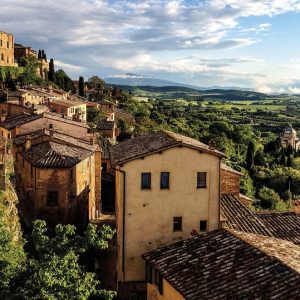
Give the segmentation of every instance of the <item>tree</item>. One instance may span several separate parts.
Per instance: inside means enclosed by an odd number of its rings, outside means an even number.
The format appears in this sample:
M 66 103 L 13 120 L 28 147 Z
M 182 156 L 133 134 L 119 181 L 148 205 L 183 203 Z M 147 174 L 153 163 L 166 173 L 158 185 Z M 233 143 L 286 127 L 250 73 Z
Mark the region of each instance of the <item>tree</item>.
M 41 59 L 42 57 L 42 55 L 41 50 L 38 50 L 38 59 Z
M 286 166 L 288 167 L 292 167 L 292 163 L 293 164 L 291 155 L 290 154 L 287 158 Z
M 50 59 L 49 68 L 48 76 L 48 80 L 52 82 L 55 82 L 55 73 L 54 64 L 54 60 L 52 59 Z
M 252 169 L 253 163 L 254 163 L 255 147 L 254 143 L 251 140 L 248 145 L 246 156 L 246 165 L 249 170 Z
M 20 82 L 21 85 L 38 84 L 39 84 L 43 81 L 42 80 L 40 76 L 38 76 L 37 71 L 40 65 L 40 64 L 35 56 L 29 56 L 27 57 L 22 57 L 21 59 L 21 63 L 23 66 L 23 70 L 22 74 L 16 79 Z
M 41 51 L 41 57 L 39 58 L 43 59 L 45 55 L 45 52 L 43 48 Z
M 14 278 L 20 274 L 25 266 L 25 262 L 26 256 L 23 249 L 23 241 L 18 234 L 16 228 L 16 219 L 14 219 L 12 210 L 3 205 L 4 196 L 1 192 L 0 199 L 0 263 L 0 299 L 7 299 L 10 292 L 10 287 Z
M 72 79 L 68 76 L 64 70 L 60 69 L 55 72 L 55 83 L 62 89 L 69 92 L 74 90 L 74 85 Z
M 286 166 L 286 157 L 284 153 L 283 152 L 280 158 L 280 165 Z
M 265 159 L 262 152 L 261 151 L 257 151 L 254 157 L 254 165 L 259 166 L 265 166 L 266 164 Z
M 84 97 L 84 79 L 81 75 L 79 78 L 79 90 L 78 92 L 79 96 Z
M 31 236 L 34 250 L 33 257 L 28 260 L 26 271 L 22 275 L 23 279 L 12 295 L 11 299 L 17 298 L 17 295 L 22 295 L 22 299 L 31 299 L 35 300 L 42 299 L 87 299 L 91 296 L 101 296 L 105 299 L 112 299 L 116 294 L 116 292 L 96 289 L 100 282 L 95 277 L 95 273 L 87 272 L 84 269 L 79 263 L 79 255 L 86 252 L 89 248 L 100 249 L 106 249 L 108 246 L 108 241 L 113 237 L 114 231 L 108 226 L 104 226 L 100 229 L 95 225 L 89 224 L 86 231 L 82 237 L 75 234 L 76 226 L 68 225 L 57 225 L 55 228 L 55 237 L 49 237 L 46 233 L 47 229 L 45 221 L 38 220 L 34 222 L 34 227 Z
M 102 79 L 97 76 L 92 76 L 92 77 L 88 79 L 88 84 L 89 88 L 100 89 L 104 88 L 105 84 L 105 83 Z
M 261 188 L 258 193 L 258 197 L 261 201 L 261 207 L 264 209 L 275 209 L 277 203 L 281 200 L 279 195 L 272 189 L 268 188 L 264 186 L 264 187 Z

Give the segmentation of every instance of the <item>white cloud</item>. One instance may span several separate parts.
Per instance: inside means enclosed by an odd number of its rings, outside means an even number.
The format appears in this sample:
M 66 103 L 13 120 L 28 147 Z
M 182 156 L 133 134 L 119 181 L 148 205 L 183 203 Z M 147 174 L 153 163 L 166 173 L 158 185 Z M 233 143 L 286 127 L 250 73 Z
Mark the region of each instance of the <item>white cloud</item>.
M 300 69 L 297 62 L 291 62 L 280 74 L 283 79 L 267 76 L 263 77 L 256 73 L 264 74 L 265 70 L 260 66 L 261 61 L 255 58 L 250 62 L 242 62 L 243 57 L 236 53 L 230 58 L 224 50 L 229 51 L 233 49 L 250 46 L 260 42 L 264 35 L 272 32 L 271 22 L 255 23 L 249 28 L 241 27 L 242 19 L 255 16 L 274 16 L 288 12 L 300 12 L 300 0 L 215 0 L 207 1 L 161 0 L 72 0 L 48 1 L 32 0 L 1 0 L 0 19 L 1 30 L 15 33 L 16 41 L 32 47 L 46 49 L 49 58 L 54 57 L 58 66 L 67 70 L 73 76 L 77 76 L 81 73 L 99 73 L 105 70 L 109 74 L 113 71 L 137 71 L 141 74 L 151 72 L 191 76 L 195 73 L 200 79 L 220 80 L 219 86 L 223 83 L 230 84 L 230 80 L 236 84 L 251 85 L 261 89 L 273 88 L 273 84 L 286 81 L 293 75 L 300 75 Z M 192 56 L 201 51 L 201 57 L 194 57 L 190 59 L 175 59 L 186 55 L 187 50 Z M 298 85 L 291 85 L 282 87 L 295 89 Z M 212 59 L 211 52 L 219 56 Z M 223 53 L 223 61 L 219 60 Z M 244 63 L 242 70 L 240 64 Z

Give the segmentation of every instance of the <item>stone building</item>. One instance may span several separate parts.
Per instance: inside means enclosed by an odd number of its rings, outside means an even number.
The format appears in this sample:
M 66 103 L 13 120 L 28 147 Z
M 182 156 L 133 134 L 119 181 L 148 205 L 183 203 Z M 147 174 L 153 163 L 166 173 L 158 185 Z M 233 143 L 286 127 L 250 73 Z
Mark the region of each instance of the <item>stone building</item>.
M 97 166 L 101 160 L 101 154 L 99 146 L 94 144 L 93 140 L 89 141 L 71 137 L 66 135 L 46 130 L 39 130 L 30 134 L 17 137 L 14 141 L 14 147 L 16 186 L 21 208 L 25 221 L 30 225 L 31 221 L 38 218 L 44 219 L 51 225 L 55 225 L 59 223 L 67 224 L 68 223 L 76 225 L 83 229 L 89 221 L 95 219 L 99 211 L 100 197 L 100 185 L 101 175 L 100 170 Z
M 86 104 L 85 102 L 75 101 L 67 99 L 59 99 L 61 100 L 56 100 L 49 103 L 49 107 L 51 110 L 53 112 L 73 118 L 74 120 L 86 122 Z
M 15 49 L 14 53 L 15 61 L 17 62 L 19 66 L 22 66 L 22 58 L 24 57 L 28 57 L 32 56 L 36 57 L 39 63 L 38 70 L 37 68 L 37 73 L 42 79 L 46 79 L 48 78 L 49 66 L 49 62 L 44 58 L 38 58 L 37 55 L 36 51 L 30 47 L 27 47 L 17 43 L 13 45 Z
M 194 232 L 202 233 L 219 228 L 220 224 L 219 208 L 220 204 L 220 174 L 222 153 L 198 141 L 181 135 L 166 131 L 162 131 L 143 135 L 111 147 L 111 162 L 116 171 L 116 210 L 118 249 L 118 274 L 119 288 L 125 300 L 130 298 L 130 287 L 132 283 L 136 294 L 139 281 L 141 285 L 141 296 L 144 288 L 142 284 L 145 280 L 145 265 L 140 256 L 145 252 L 188 238 Z
M 298 151 L 300 147 L 300 140 L 297 136 L 297 132 L 296 131 L 292 126 L 292 125 L 287 126 L 289 127 L 284 128 L 284 130 L 280 133 L 279 137 L 280 137 L 281 144 L 283 148 L 287 148 L 288 146 L 292 146 L 292 148 L 296 151 Z
M 15 66 L 14 57 L 14 36 L 11 34 L 0 31 L 0 66 Z
M 75 121 L 71 118 L 57 114 L 49 112 L 45 112 L 40 114 L 34 114 L 25 112 L 16 114 L 8 117 L 3 116 L 0 123 L 0 130 L 1 136 L 5 138 L 10 139 L 14 138 L 19 135 L 23 135 L 41 129 L 45 129 L 54 130 L 57 132 L 63 133 L 70 136 L 77 137 L 83 139 L 89 138 L 88 130 L 89 128 L 87 124 L 83 122 L 79 122 Z

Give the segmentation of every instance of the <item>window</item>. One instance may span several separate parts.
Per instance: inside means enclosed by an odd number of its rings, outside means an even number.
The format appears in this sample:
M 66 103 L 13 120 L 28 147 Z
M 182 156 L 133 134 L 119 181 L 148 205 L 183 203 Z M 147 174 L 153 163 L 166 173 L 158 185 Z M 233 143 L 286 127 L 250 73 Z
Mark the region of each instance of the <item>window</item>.
M 157 271 L 155 269 L 155 283 L 157 286 L 160 294 L 162 295 L 163 293 L 163 278 L 161 274 Z
M 174 233 L 176 231 L 182 231 L 182 217 L 174 217 L 173 220 L 173 229 Z
M 70 172 L 70 180 L 73 180 L 73 169 L 71 169 Z
M 0 41 L 0 47 L 2 47 L 2 43 L 3 43 L 1 39 Z
M 4 54 L 1 54 L 1 60 L 4 61 Z
M 53 124 L 51 122 L 49 125 L 49 129 L 53 129 Z
M 203 231 L 207 231 L 207 220 L 200 220 L 200 232 Z
M 151 189 L 151 173 L 142 173 L 141 176 L 141 188 L 144 189 Z
M 58 204 L 58 192 L 56 191 L 48 191 L 47 204 L 49 206 L 57 206 Z
M 64 108 L 60 108 L 60 113 L 64 113 L 65 109 L 64 111 Z
M 9 48 L 9 42 L 7 42 L 7 48 Z
M 197 188 L 206 188 L 206 174 L 208 173 L 204 172 L 197 172 Z
M 169 172 L 161 172 L 160 183 L 160 188 L 163 189 L 169 189 Z
M 11 139 L 11 134 L 9 132 L 7 136 L 8 136 L 8 139 Z

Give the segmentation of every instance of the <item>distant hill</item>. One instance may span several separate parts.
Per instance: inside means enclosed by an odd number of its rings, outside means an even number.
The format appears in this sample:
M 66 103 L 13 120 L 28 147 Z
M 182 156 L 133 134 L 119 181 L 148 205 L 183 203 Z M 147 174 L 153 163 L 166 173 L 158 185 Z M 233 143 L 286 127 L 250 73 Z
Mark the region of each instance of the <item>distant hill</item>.
M 158 94 L 162 94 L 159 98 L 163 99 L 166 98 L 190 98 L 191 96 L 195 98 L 212 101 L 237 101 L 246 100 L 257 101 L 268 98 L 268 95 L 261 93 L 253 91 L 233 89 L 215 89 L 201 90 L 188 87 L 178 86 L 164 86 L 160 87 L 156 86 L 136 86 L 130 85 L 110 84 L 113 86 L 117 86 L 124 91 L 129 92 L 138 95 L 145 93 L 150 97 L 153 92 L 153 97 L 157 98 Z
M 123 75 L 118 75 L 110 76 L 104 79 L 107 85 L 108 84 L 120 85 L 139 86 L 146 86 L 159 87 L 168 86 L 185 87 L 197 89 L 199 89 L 198 87 L 170 81 L 151 77 L 146 77 L 144 76 L 131 73 L 127 73 Z

